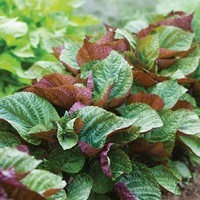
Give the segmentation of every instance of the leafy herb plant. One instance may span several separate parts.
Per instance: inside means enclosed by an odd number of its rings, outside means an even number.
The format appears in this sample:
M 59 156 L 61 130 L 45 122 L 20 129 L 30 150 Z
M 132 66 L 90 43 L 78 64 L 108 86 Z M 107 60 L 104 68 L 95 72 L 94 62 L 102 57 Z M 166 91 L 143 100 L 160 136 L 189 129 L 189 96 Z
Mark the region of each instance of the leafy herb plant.
M 90 38 L 86 38 L 83 43 L 68 42 L 63 46 L 53 47 L 54 54 L 60 63 L 41 61 L 33 66 L 25 73 L 33 80 L 33 84 L 22 91 L 0 99 L 0 189 L 2 198 L 28 199 L 71 200 L 118 199 L 157 200 L 161 199 L 161 191 L 169 191 L 177 195 L 181 193 L 177 184 L 187 178 L 191 178 L 191 174 L 187 166 L 181 158 L 185 158 L 189 161 L 199 162 L 200 149 L 200 110 L 198 106 L 200 86 L 199 71 L 199 59 L 200 55 L 199 46 L 199 9 L 193 14 L 188 14 L 181 12 L 171 13 L 162 20 L 158 20 L 136 33 L 131 33 L 126 30 L 107 26 L 107 33 L 95 42 Z

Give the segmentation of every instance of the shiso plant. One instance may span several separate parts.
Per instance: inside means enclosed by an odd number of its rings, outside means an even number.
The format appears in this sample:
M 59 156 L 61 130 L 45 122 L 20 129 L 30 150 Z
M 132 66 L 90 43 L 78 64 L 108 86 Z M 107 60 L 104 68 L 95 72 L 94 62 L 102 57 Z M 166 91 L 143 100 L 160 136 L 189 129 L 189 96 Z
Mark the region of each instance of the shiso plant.
M 200 19 L 200 9 L 193 14 L 189 14 L 182 12 L 173 12 L 165 16 L 157 18 L 146 28 L 134 33 L 122 29 L 106 26 L 107 32 L 99 39 L 88 37 L 81 43 L 69 41 L 62 46 L 53 47 L 53 52 L 58 61 L 47 65 L 46 61 L 41 61 L 30 68 L 26 73 L 32 81 L 32 85 L 25 88 L 20 92 L 0 99 L 0 192 L 1 198 L 7 198 L 24 200 L 28 199 L 71 200 L 96 200 L 100 199 L 141 200 L 161 200 L 162 191 L 168 191 L 176 195 L 180 195 L 179 183 L 192 177 L 187 163 L 200 163 L 200 111 L 199 107 L 200 77 L 200 69 L 199 65 L 200 51 L 199 45 L 200 37 L 199 23 Z

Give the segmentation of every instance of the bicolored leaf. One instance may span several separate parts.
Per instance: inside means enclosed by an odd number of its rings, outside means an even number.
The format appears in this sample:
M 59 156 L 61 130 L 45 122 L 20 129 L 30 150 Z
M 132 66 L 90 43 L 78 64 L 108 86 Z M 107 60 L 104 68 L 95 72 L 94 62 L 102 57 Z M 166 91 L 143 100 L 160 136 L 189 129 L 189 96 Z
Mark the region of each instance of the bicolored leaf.
M 129 95 L 127 99 L 127 103 L 128 105 L 132 103 L 144 103 L 149 105 L 150 106 L 155 110 L 160 110 L 164 107 L 164 103 L 161 97 L 157 95 L 153 94 L 148 94 L 144 92 L 138 92 L 140 93 L 134 94 Z
M 132 172 L 126 175 L 124 175 L 120 177 L 115 185 L 115 189 L 117 193 L 121 200 L 127 200 L 125 199 L 135 200 L 152 199 L 156 200 L 160 200 L 161 198 L 161 194 L 158 183 L 157 182 L 154 176 L 148 168 L 144 165 L 140 163 L 134 163 L 133 161 L 132 166 Z
M 41 162 L 41 160 L 37 160 L 32 156 L 27 155 L 27 153 L 22 152 L 12 148 L 7 147 L 5 148 L 0 148 L 0 167 L 4 169 L 7 169 L 11 167 L 14 167 L 16 172 L 21 172 L 19 173 L 28 172 L 36 168 Z
M 80 151 L 78 147 L 76 147 L 65 151 L 61 148 L 56 149 L 51 152 L 47 158 L 47 162 L 45 163 L 47 166 L 51 171 L 56 173 L 62 171 L 69 173 L 78 173 L 82 168 L 84 164 L 85 160 L 84 156 Z
M 172 109 L 172 110 L 176 110 L 184 108 L 190 110 L 194 109 L 192 108 L 192 104 L 186 100 L 179 100 L 174 106 Z
M 67 200 L 87 200 L 91 191 L 93 185 L 93 181 L 91 177 L 86 174 L 80 174 L 76 176 L 69 185 L 68 190 L 67 196 Z
M 44 200 L 46 199 L 37 193 L 29 189 L 19 181 L 20 179 L 20 178 L 13 168 L 10 168 L 5 170 L 1 169 L 0 170 L 0 198 L 3 200 L 11 199 L 20 200 L 28 200 L 26 199 L 35 200 Z
M 177 81 L 173 80 L 170 80 L 166 81 L 159 83 L 156 85 L 148 89 L 150 90 L 148 90 L 151 94 L 155 94 L 159 96 L 163 99 L 164 103 L 164 109 L 168 109 L 173 107 L 176 103 L 178 100 L 180 96 L 180 89 L 178 84 Z
M 89 42 L 89 41 L 85 39 L 84 41 L 84 45 L 79 49 L 76 59 L 79 66 L 83 66 L 82 65 L 93 60 L 101 60 L 106 58 L 110 53 L 113 50 L 112 47 L 105 44 L 101 44 L 101 45 Z
M 67 199 L 67 195 L 64 189 L 62 189 L 59 191 L 55 194 L 54 194 L 47 198 L 47 200 L 66 200 Z
M 176 71 L 180 70 L 183 74 L 183 75 L 187 75 L 190 74 L 196 70 L 199 64 L 199 57 L 188 57 L 180 59 L 170 66 L 171 67 L 164 70 L 163 70 L 159 73 L 164 76 L 172 76 Z
M 95 148 L 99 148 L 103 147 L 105 143 L 106 137 L 119 130 L 131 127 L 136 120 L 135 118 L 131 119 L 128 119 L 116 116 L 116 115 L 101 108 L 93 106 L 87 106 L 75 112 L 70 116 L 73 118 L 77 118 L 75 117 L 81 118 L 84 124 L 84 128 L 83 129 L 79 134 L 79 136 L 80 140 Z
M 0 148 L 7 147 L 16 147 L 21 144 L 21 142 L 18 138 L 18 137 L 13 134 L 9 132 L 4 131 L 0 131 Z
M 133 103 L 129 105 L 128 105 L 123 109 L 120 112 L 122 116 L 123 117 L 136 120 L 133 125 L 141 127 L 140 132 L 145 132 L 151 130 L 152 128 L 156 128 L 161 126 L 163 125 L 162 121 L 156 111 L 152 109 L 149 105 L 142 103 Z
M 40 140 L 30 135 L 29 132 L 31 129 L 33 127 L 40 124 L 45 126 L 48 130 L 49 125 L 52 121 L 60 119 L 55 109 L 49 102 L 35 94 L 30 93 L 26 92 L 21 92 L 10 96 L 5 97 L 0 100 L 0 119 L 2 119 L 8 122 L 17 130 L 21 137 L 30 143 L 34 144 L 36 145 L 40 143 Z
M 66 109 L 70 109 L 70 108 L 74 103 L 79 101 L 86 105 L 90 104 L 92 99 L 92 95 L 91 90 L 83 86 L 79 86 L 73 85 L 74 83 L 74 78 L 71 76 L 54 73 L 54 74 L 47 75 L 42 78 L 39 82 L 32 86 L 27 89 L 26 90 L 30 92 L 33 92 L 43 97 L 52 103 L 58 106 L 62 107 Z
M 30 79 L 37 79 L 38 81 L 44 76 L 48 74 L 54 73 L 58 73 L 65 74 L 66 72 L 64 66 L 60 63 L 56 62 L 44 61 L 39 61 L 35 63 L 26 71 L 25 70 L 25 75 Z
M 155 60 L 156 60 L 159 55 L 159 41 L 157 35 L 149 35 L 139 40 L 136 47 L 137 51 L 137 56 L 142 64 L 148 68 L 146 69 L 152 69 L 154 65 Z
M 127 154 L 119 149 L 112 148 L 111 145 L 113 144 L 111 143 L 110 143 L 106 145 L 104 149 L 100 154 L 100 163 L 103 171 L 106 176 L 113 179 L 114 180 L 124 173 L 128 173 L 131 172 L 132 169 L 131 162 Z M 110 148 L 111 146 L 111 149 Z
M 26 177 L 21 180 L 21 182 L 31 190 L 35 191 L 45 197 L 51 196 L 52 195 L 56 193 L 60 190 L 66 186 L 66 182 L 61 179 L 63 178 L 59 176 L 49 172 L 49 171 L 34 169 L 36 170 L 31 171 Z
M 167 190 L 177 195 L 180 195 L 180 189 L 178 187 L 178 183 L 179 181 L 171 171 L 166 167 L 161 165 L 157 165 L 157 166 L 150 168 L 150 170 L 156 179 L 159 184 L 160 185 L 166 189 Z
M 112 108 L 113 104 L 114 106 L 118 106 L 119 105 L 117 101 L 117 99 L 119 100 L 120 98 L 124 99 L 124 98 L 128 92 L 132 85 L 133 80 L 131 68 L 132 68 L 127 62 L 121 55 L 114 51 L 112 51 L 108 57 L 99 63 L 94 66 L 92 70 L 92 73 L 94 84 L 93 98 L 94 104 L 99 101 L 107 96 L 109 103 L 108 103 Z M 108 90 L 110 92 L 107 94 Z
M 69 41 L 65 43 L 64 48 L 61 52 L 59 56 L 59 59 L 65 67 L 66 67 L 67 71 L 71 72 L 76 75 L 78 72 L 78 71 L 80 68 L 77 62 L 76 61 L 76 57 L 81 46 L 79 43 L 73 42 L 69 42 Z
M 114 182 L 104 174 L 99 163 L 98 162 L 94 162 L 91 166 L 89 173 L 89 174 L 92 178 L 93 180 L 93 184 L 92 191 L 94 191 L 96 193 L 100 194 L 104 194 L 111 190 L 112 190 L 113 186 L 114 186 Z

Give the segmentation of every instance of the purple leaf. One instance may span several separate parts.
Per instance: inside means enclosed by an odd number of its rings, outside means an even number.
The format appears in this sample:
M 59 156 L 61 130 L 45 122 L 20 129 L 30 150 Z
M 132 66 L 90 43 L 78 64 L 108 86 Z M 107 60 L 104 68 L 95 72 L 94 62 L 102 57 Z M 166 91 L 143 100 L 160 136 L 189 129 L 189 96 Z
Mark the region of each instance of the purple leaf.
M 126 186 L 124 183 L 118 183 L 115 185 L 115 189 L 117 193 L 120 198 L 120 200 L 136 200 L 136 198 Z
M 103 172 L 107 177 L 112 178 L 112 173 L 110 167 L 110 163 L 108 155 L 108 153 L 110 149 L 110 147 L 114 144 L 112 143 L 108 143 L 104 148 L 102 152 L 100 154 L 100 161 L 101 167 L 103 171 Z
M 72 107 L 70 108 L 69 113 L 70 115 L 75 112 L 75 111 L 80 109 L 86 106 L 79 101 L 75 103 L 74 103 Z
M 16 147 L 17 150 L 25 153 L 29 155 L 29 153 L 30 153 L 27 145 L 20 145 Z

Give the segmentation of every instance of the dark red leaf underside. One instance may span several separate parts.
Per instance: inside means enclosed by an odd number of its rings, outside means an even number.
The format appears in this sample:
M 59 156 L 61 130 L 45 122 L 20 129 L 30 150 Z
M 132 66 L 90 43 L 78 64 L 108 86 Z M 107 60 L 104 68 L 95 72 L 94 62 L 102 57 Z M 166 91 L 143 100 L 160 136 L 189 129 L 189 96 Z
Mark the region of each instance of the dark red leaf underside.
M 84 122 L 79 118 L 77 118 L 74 123 L 74 132 L 77 134 L 82 131 L 82 130 L 84 127 Z
M 7 194 L 9 199 L 22 200 L 45 200 L 45 198 L 35 192 L 30 190 L 19 181 L 19 177 L 16 173 L 13 168 L 9 168 L 11 169 L 5 169 L 7 170 L 0 169 L 0 188 L 3 188 L 4 190 Z
M 103 172 L 107 177 L 112 178 L 112 173 L 110 167 L 108 155 L 108 153 L 110 149 L 110 147 L 114 144 L 112 143 L 108 143 L 104 148 L 102 152 L 100 154 L 100 161 L 101 167 L 103 171 Z
M 175 111 L 176 110 L 184 108 L 190 110 L 192 110 L 192 104 L 185 100 L 180 100 L 174 105 L 175 106 L 171 109 Z
M 80 102 L 75 102 L 71 108 L 70 107 L 69 113 L 70 115 L 74 113 L 75 111 L 80 109 L 86 106 L 83 104 L 79 101 Z
M 50 74 L 52 75 L 47 75 L 42 78 L 39 82 L 32 86 L 26 89 L 26 91 L 32 92 L 37 94 L 43 97 L 52 103 L 58 106 L 62 107 L 66 109 L 70 109 L 74 103 L 79 101 L 83 104 L 86 105 L 90 105 L 92 100 L 92 94 L 91 90 L 85 87 L 81 87 L 73 85 L 72 84 L 74 83 L 73 78 L 71 80 L 71 76 L 67 76 L 66 80 L 64 75 L 56 74 Z M 60 77 L 62 79 L 59 79 L 59 75 Z
M 53 52 L 56 58 L 59 60 L 60 55 L 62 51 L 65 47 L 63 46 L 58 46 L 60 47 L 55 47 L 51 48 L 53 49 Z
M 169 157 L 170 155 L 170 153 L 166 151 L 162 142 L 153 143 L 151 144 L 146 141 L 142 139 L 138 139 L 138 140 L 132 142 L 130 145 L 132 148 L 132 152 L 135 153 L 139 153 L 144 155 L 162 157 Z
M 125 183 L 119 183 L 115 184 L 115 189 L 117 193 L 120 198 L 120 200 L 136 200 L 136 198 L 126 186 Z
M 82 141 L 80 141 L 78 142 L 78 146 L 79 146 L 82 153 L 88 157 L 91 157 L 97 155 L 102 149 L 103 148 L 98 148 L 98 149 L 93 147 L 86 143 Z
M 144 92 L 140 92 L 136 94 L 130 94 L 127 99 L 127 104 L 136 103 L 138 102 L 147 104 L 153 108 L 153 109 L 157 110 L 161 110 L 164 106 L 164 102 L 161 97 L 155 94 L 148 94 Z
M 160 71 L 169 67 L 177 61 L 177 59 L 162 59 L 158 58 L 157 61 L 158 70 Z
M 51 131 L 47 131 L 35 133 L 31 134 L 32 137 L 33 135 L 33 137 L 49 141 L 49 142 L 53 142 L 57 141 L 56 132 L 57 131 L 53 130 Z

